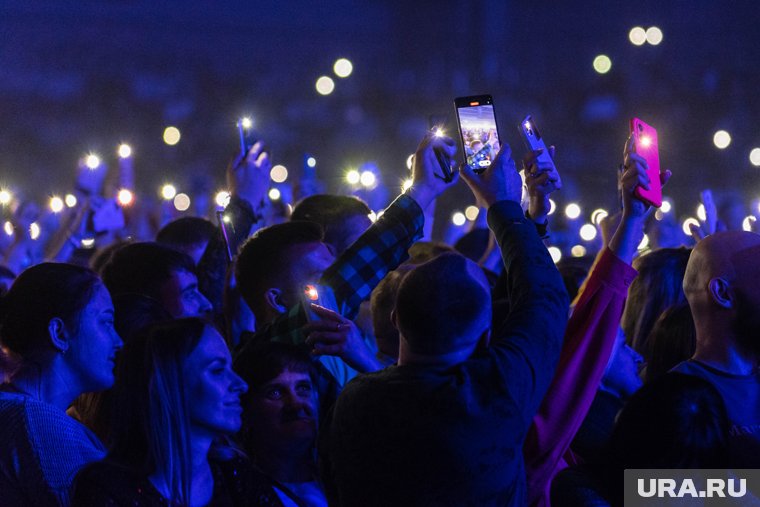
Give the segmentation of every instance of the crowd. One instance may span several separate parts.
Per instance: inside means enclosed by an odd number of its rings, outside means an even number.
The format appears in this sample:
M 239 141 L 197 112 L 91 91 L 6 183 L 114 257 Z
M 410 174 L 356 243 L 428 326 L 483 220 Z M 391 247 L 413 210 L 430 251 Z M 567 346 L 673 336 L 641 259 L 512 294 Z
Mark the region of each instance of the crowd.
M 219 217 L 185 217 L 171 220 L 148 238 L 140 219 L 100 196 L 110 193 L 104 173 L 81 168 L 75 188 L 79 204 L 33 241 L 24 235 L 34 211 L 21 205 L 14 215 L 15 239 L 0 243 L 0 374 L 0 504 L 11 506 L 306 506 L 623 505 L 623 470 L 634 468 L 760 468 L 760 341 L 760 235 L 720 226 L 713 208 L 694 248 L 676 247 L 639 251 L 647 219 L 654 211 L 634 194 L 637 187 L 649 188 L 646 163 L 628 138 L 617 178 L 621 209 L 601 222 L 603 247 L 592 262 L 556 266 L 547 248 L 552 194 L 563 186 L 556 168 L 529 152 L 517 164 L 503 140 L 492 164 L 480 174 L 463 164 L 451 182 L 440 177 L 440 158 L 455 160 L 456 142 L 433 131 L 424 136 L 412 159 L 412 183 L 377 216 L 358 197 L 311 192 L 318 187 L 304 181 L 292 210 L 268 196 L 271 155 L 260 141 L 230 164 L 226 176 L 231 199 Z M 474 229 L 452 244 L 429 241 L 435 200 L 461 178 L 482 211 Z

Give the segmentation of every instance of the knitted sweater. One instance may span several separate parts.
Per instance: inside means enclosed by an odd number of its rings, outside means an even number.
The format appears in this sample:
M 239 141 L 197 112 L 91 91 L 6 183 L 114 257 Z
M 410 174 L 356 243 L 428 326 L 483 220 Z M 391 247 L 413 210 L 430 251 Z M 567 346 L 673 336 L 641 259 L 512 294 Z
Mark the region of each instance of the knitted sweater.
M 94 434 L 59 408 L 24 394 L 0 392 L 0 480 L 1 504 L 11 506 L 67 506 L 70 502 L 70 489 L 77 472 L 86 464 L 104 458 L 105 448 Z

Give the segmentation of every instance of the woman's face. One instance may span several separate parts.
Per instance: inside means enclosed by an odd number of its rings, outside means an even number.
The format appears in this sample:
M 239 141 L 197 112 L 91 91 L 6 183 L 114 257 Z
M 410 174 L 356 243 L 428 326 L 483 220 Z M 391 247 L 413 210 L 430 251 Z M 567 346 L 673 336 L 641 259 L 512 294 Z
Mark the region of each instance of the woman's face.
M 114 383 L 114 367 L 118 351 L 122 348 L 123 342 L 114 328 L 114 309 L 109 292 L 104 286 L 99 284 L 96 288 L 91 299 L 80 315 L 78 327 L 70 341 L 70 347 L 65 354 L 65 359 L 76 376 L 83 392 L 101 391 L 110 388 Z
M 190 421 L 194 431 L 204 432 L 212 436 L 235 433 L 240 430 L 242 409 L 240 398 L 247 390 L 247 385 L 232 369 L 231 355 L 221 335 L 211 327 L 206 326 L 198 344 L 185 361 L 183 374 L 185 379 L 186 396 L 189 404 Z

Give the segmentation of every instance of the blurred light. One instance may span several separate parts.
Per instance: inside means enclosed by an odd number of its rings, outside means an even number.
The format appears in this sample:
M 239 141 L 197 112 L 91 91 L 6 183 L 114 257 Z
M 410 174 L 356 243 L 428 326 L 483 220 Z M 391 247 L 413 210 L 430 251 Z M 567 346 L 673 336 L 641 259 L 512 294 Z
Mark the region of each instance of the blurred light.
M 368 187 L 373 186 L 376 182 L 376 177 L 374 173 L 370 171 L 363 171 L 360 176 L 360 181 L 363 186 Z
M 184 193 L 178 193 L 174 198 L 173 203 L 175 207 L 178 211 L 185 211 L 190 208 L 191 201 L 188 195 Z
M 270 177 L 274 182 L 278 183 L 282 183 L 286 181 L 288 177 L 288 171 L 285 166 L 281 165 L 275 165 L 270 172 Z
M 441 128 L 440 127 L 435 129 L 434 134 L 435 137 L 442 137 L 445 135 L 445 131 Z
M 83 238 L 81 241 L 81 246 L 84 248 L 88 249 L 93 247 L 95 243 L 95 239 L 93 238 Z
M 402 185 L 402 192 L 405 192 L 412 187 L 413 183 L 413 180 L 411 179 L 405 179 Z
M 127 144 L 122 143 L 118 148 L 118 156 L 121 158 L 128 158 L 132 155 L 132 151 L 131 147 Z
M 412 168 L 413 161 L 414 157 L 414 154 L 410 154 L 412 155 L 409 155 L 406 161 L 406 163 L 407 169 L 411 170 Z
M 571 203 L 566 206 L 565 211 L 566 216 L 571 219 L 577 219 L 581 213 L 581 209 L 579 205 L 575 203 Z
M 12 194 L 7 190 L 2 189 L 4 190 L 0 190 L 0 205 L 7 205 L 11 202 L 12 198 Z
M 557 206 L 554 200 L 551 199 L 549 200 L 550 204 L 550 209 L 548 215 L 553 215 L 555 212 L 557 208 Z
M 306 162 L 308 167 L 313 168 L 316 166 L 316 159 L 313 157 L 309 157 Z
M 64 202 L 61 198 L 57 196 L 52 196 L 49 203 L 50 208 L 53 213 L 58 213 L 63 210 L 64 206 Z
M 368 217 L 371 221 L 373 223 L 377 221 L 378 217 L 377 213 L 373 212 L 375 211 L 369 211 L 371 212 L 367 215 Z
M 646 39 L 649 44 L 653 45 L 657 45 L 661 43 L 663 39 L 663 33 L 660 28 L 656 27 L 657 26 L 652 26 L 646 30 Z
M 745 231 L 752 232 L 753 230 L 753 226 L 756 222 L 756 217 L 752 215 L 746 216 L 742 223 L 742 229 Z
M 581 238 L 585 241 L 590 241 L 596 238 L 597 234 L 597 229 L 595 225 L 586 223 L 580 229 L 580 234 Z
M 647 136 L 642 136 L 640 139 L 640 140 L 642 147 L 648 147 L 651 145 L 652 141 L 651 137 Z
M 230 216 L 228 215 L 223 215 L 222 221 L 225 223 L 230 224 L 232 220 Z
M 248 129 L 252 128 L 253 124 L 252 119 L 249 117 L 243 117 L 240 121 L 241 126 L 245 129 Z
M 691 236 L 691 231 L 690 227 L 693 223 L 693 225 L 700 226 L 700 224 L 698 220 L 692 217 L 688 217 L 690 218 L 685 219 L 682 225 L 682 229 L 685 235 L 690 236 Z
M 354 185 L 358 184 L 360 180 L 361 177 L 358 171 L 354 170 L 349 170 L 346 174 L 346 180 L 349 184 Z
M 475 221 L 476 220 L 478 216 L 480 211 L 478 207 L 476 206 L 468 206 L 465 211 L 465 215 L 467 219 L 471 221 Z
M 162 187 L 161 191 L 161 195 L 163 199 L 168 200 L 172 200 L 176 196 L 177 192 L 176 188 L 172 185 L 170 184 L 166 184 Z
M 272 188 L 271 190 L 270 188 L 268 195 L 270 199 L 270 200 L 275 201 L 279 200 L 281 198 L 281 194 L 280 190 L 276 188 Z
M 672 208 L 672 204 L 667 200 L 663 200 L 660 210 L 663 213 L 667 213 L 671 212 Z
M 705 208 L 703 204 L 699 204 L 696 211 L 698 219 L 704 222 L 707 220 Z
M 636 26 L 630 30 L 629 35 L 629 40 L 635 45 L 640 46 L 644 44 L 647 40 L 647 36 L 646 32 L 642 27 Z
M 39 226 L 36 222 L 32 222 L 30 225 L 29 229 L 30 237 L 32 240 L 36 240 L 39 236 L 41 231 Z
M 562 253 L 560 249 L 554 246 L 552 246 L 548 248 L 548 250 L 552 259 L 555 264 L 559 262 L 562 258 Z
M 70 208 L 74 207 L 77 203 L 77 199 L 75 195 L 71 194 L 66 194 L 65 198 L 65 202 L 66 206 Z
M 573 257 L 583 257 L 587 252 L 586 248 L 582 245 L 576 245 L 571 248 L 571 253 Z
M 89 169 L 93 170 L 97 168 L 100 164 L 100 159 L 97 155 L 93 154 L 88 154 L 85 159 L 85 164 Z
M 649 246 L 649 238 L 647 234 L 644 234 L 642 239 L 639 245 L 638 246 L 638 250 L 642 250 L 648 248 Z
M 4 222 L 4 231 L 8 236 L 12 236 L 14 233 L 14 228 L 13 224 L 9 221 Z
M 316 90 L 322 95 L 328 95 L 334 91 L 335 85 L 334 81 L 329 77 L 325 76 L 321 76 L 316 82 Z
M 604 209 L 601 208 L 594 210 L 591 215 L 591 222 L 594 224 L 599 225 L 604 218 L 608 216 L 608 212 Z
M 353 70 L 353 66 L 350 60 L 344 58 L 340 58 L 334 63 L 333 70 L 335 74 L 339 77 L 344 78 L 349 77 Z
M 730 145 L 731 141 L 731 136 L 726 130 L 720 130 L 714 133 L 713 140 L 714 144 L 717 148 L 721 149 L 725 149 Z
M 595 71 L 601 74 L 607 73 L 611 68 L 612 63 L 609 57 L 603 54 L 596 57 L 593 62 L 593 67 Z
M 124 206 L 128 206 L 132 204 L 134 200 L 134 196 L 133 192 L 127 189 L 120 189 L 117 195 L 117 199 L 120 205 Z
M 661 209 L 657 209 L 654 215 L 656 220 L 659 221 L 663 220 L 664 216 L 665 216 L 662 210 Z
M 383 216 L 383 215 L 385 211 L 386 210 L 382 209 L 378 211 L 376 215 L 378 219 Z
M 231 196 L 230 192 L 224 191 L 219 191 L 215 197 L 215 202 L 219 207 L 226 208 L 229 203 Z
M 452 216 L 452 223 L 457 226 L 461 226 L 465 224 L 466 220 L 466 216 L 461 212 L 455 212 Z
M 750 162 L 755 166 L 760 166 L 760 148 L 755 148 L 751 150 L 749 157 Z
M 172 146 L 177 144 L 180 140 L 181 134 L 178 128 L 170 126 L 164 130 L 163 137 L 164 142 L 168 145 Z

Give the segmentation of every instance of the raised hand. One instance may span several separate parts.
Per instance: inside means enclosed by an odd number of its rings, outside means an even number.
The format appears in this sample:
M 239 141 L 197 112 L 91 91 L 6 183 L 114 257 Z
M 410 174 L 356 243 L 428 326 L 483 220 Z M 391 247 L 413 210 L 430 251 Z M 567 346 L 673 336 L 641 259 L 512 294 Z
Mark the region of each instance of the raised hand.
M 529 204 L 528 212 L 532 220 L 538 223 L 544 223 L 550 211 L 550 204 L 549 195 L 555 191 L 561 189 L 562 184 L 560 176 L 554 164 L 549 161 L 540 159 L 543 150 L 528 152 L 523 159 L 523 165 L 526 183 L 528 188 Z M 555 153 L 555 147 L 551 145 L 548 149 L 549 156 L 553 161 Z
M 520 203 L 522 195 L 522 180 L 519 175 L 514 161 L 511 156 L 511 150 L 508 144 L 503 143 L 500 151 L 489 167 L 483 172 L 478 174 L 465 164 L 460 167 L 460 174 L 472 191 L 476 199 L 484 203 L 488 207 L 499 201 L 508 200 Z
M 272 166 L 268 151 L 266 151 L 263 142 L 257 141 L 244 157 L 239 155 L 227 170 L 227 181 L 231 194 L 247 201 L 255 208 L 259 207 L 266 196 L 269 186 L 270 173 Z
M 423 210 L 440 194 L 455 183 L 458 175 L 454 171 L 454 178 L 447 183 L 440 175 L 442 170 L 436 151 L 440 154 L 442 159 L 450 164 L 456 152 L 456 142 L 448 136 L 439 136 L 430 131 L 421 141 L 413 157 L 412 170 L 412 187 L 406 192 L 414 198 Z

